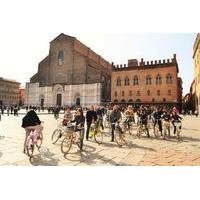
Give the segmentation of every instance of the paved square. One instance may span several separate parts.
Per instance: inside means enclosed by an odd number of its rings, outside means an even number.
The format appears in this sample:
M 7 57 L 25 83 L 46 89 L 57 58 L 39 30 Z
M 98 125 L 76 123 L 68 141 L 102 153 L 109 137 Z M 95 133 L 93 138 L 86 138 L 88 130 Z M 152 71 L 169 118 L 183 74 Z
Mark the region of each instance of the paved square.
M 9 166 L 9 165 L 20 166 L 39 166 L 37 165 L 46 166 L 69 166 L 67 165 L 82 166 L 94 165 L 101 166 L 131 165 L 154 166 L 200 166 L 200 118 L 198 118 L 191 116 L 184 117 L 183 124 L 182 135 L 183 141 L 179 142 L 173 137 L 165 141 L 161 139 L 155 139 L 151 129 L 150 133 L 152 137 L 149 139 L 145 137 L 140 139 L 132 138 L 129 145 L 119 148 L 116 143 L 111 143 L 109 134 L 105 134 L 103 144 L 99 145 L 93 141 L 84 141 L 84 150 L 81 154 L 78 149 L 68 154 L 64 157 L 60 149 L 60 143 L 53 145 L 51 142 L 51 136 L 53 131 L 57 126 L 57 122 L 52 115 L 38 115 L 43 122 L 44 120 L 44 141 L 40 152 L 35 151 L 34 158 L 30 161 L 27 155 L 22 153 L 24 137 L 25 133 L 23 128 L 21 128 L 21 122 L 24 115 L 14 116 L 2 116 L 2 121 L 0 121 L 0 165 Z M 107 128 L 104 132 L 109 132 Z M 172 130 L 170 135 L 173 135 Z

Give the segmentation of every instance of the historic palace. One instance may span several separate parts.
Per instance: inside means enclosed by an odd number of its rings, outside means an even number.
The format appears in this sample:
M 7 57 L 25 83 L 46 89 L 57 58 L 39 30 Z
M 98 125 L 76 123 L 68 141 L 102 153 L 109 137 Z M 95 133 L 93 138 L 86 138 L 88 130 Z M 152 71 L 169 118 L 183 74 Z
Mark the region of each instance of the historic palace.
M 182 80 L 178 76 L 179 69 L 175 53 L 173 59 L 149 61 L 145 62 L 142 58 L 139 63 L 137 59 L 128 60 L 128 64 L 118 65 L 113 65 L 112 78 L 112 91 L 111 96 L 112 102 L 117 103 L 129 103 L 155 105 L 174 105 L 181 106 L 182 96 Z
M 18 105 L 19 103 L 19 89 L 20 83 L 14 80 L 7 79 L 0 77 L 0 106 L 3 105 Z
M 38 66 L 38 72 L 31 78 L 29 83 L 26 83 L 25 105 L 48 106 L 57 106 L 78 105 L 85 106 L 95 104 L 108 103 L 108 102 L 124 104 L 139 104 L 143 103 L 150 104 L 162 104 L 177 105 L 181 104 L 182 98 L 182 80 L 178 76 L 179 70 L 176 55 L 171 59 L 146 62 L 142 59 L 139 63 L 137 59 L 128 60 L 128 64 L 122 65 L 117 65 L 111 64 L 74 37 L 69 36 L 62 33 L 52 41 L 50 43 L 49 55 L 40 62 Z

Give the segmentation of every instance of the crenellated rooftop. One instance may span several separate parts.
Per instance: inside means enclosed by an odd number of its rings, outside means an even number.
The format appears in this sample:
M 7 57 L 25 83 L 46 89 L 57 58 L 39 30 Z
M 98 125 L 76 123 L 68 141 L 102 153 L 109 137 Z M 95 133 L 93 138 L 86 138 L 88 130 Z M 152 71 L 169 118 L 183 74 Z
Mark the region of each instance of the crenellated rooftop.
M 154 67 L 169 66 L 173 65 L 177 66 L 177 70 L 178 68 L 178 64 L 176 58 L 176 54 L 174 54 L 172 59 L 155 60 L 148 61 L 144 61 L 143 57 L 139 63 L 137 59 L 132 59 L 128 60 L 128 64 L 120 64 L 114 65 L 114 63 L 112 63 L 112 68 L 114 71 L 121 70 L 136 69 L 140 69 L 141 67 L 141 69 L 153 67 L 154 69 Z

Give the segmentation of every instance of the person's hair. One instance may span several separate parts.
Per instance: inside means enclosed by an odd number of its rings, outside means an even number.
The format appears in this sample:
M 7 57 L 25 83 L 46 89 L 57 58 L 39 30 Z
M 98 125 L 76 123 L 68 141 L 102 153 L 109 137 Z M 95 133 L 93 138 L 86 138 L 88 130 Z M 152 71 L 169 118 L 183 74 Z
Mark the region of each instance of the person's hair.
M 83 110 L 80 108 L 78 108 L 77 111 L 80 112 L 81 116 L 83 116 Z

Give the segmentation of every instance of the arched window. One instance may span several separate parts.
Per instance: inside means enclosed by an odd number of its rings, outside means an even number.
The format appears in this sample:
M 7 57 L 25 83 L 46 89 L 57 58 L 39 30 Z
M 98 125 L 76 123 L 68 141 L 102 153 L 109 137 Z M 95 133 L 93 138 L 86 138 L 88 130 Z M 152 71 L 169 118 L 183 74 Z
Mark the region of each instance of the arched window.
M 150 96 L 150 90 L 147 90 L 147 95 Z
M 150 75 L 147 75 L 146 80 L 146 85 L 151 85 L 152 83 L 152 79 Z
M 133 79 L 133 85 L 139 85 L 139 80 L 137 75 L 135 75 Z
M 166 102 L 166 98 L 163 98 L 163 102 Z
M 166 79 L 166 83 L 168 84 L 172 84 L 173 80 L 171 79 L 173 79 L 171 74 L 167 74 Z
M 159 85 L 157 84 L 162 84 L 162 77 L 158 74 L 156 78 L 156 84 Z
M 160 90 L 157 90 L 157 95 L 160 96 Z
M 117 81 L 117 86 L 121 86 L 121 80 L 118 76 Z
M 116 99 L 115 98 L 114 103 L 118 103 L 118 100 Z
M 115 91 L 115 97 L 117 97 L 117 91 Z
M 171 96 L 171 89 L 168 89 L 168 95 Z
M 140 91 L 137 91 L 137 96 L 140 96 Z
M 155 99 L 153 97 L 152 102 L 155 102 Z
M 59 51 L 58 56 L 58 65 L 60 65 L 60 66 L 64 64 L 64 52 L 63 51 Z
M 125 96 L 125 92 L 123 90 L 122 92 L 122 96 Z
M 125 79 L 125 86 L 129 85 L 129 78 L 127 76 Z

